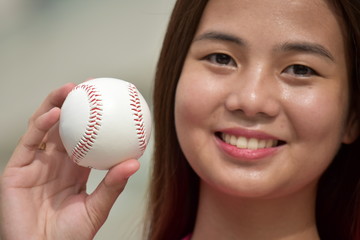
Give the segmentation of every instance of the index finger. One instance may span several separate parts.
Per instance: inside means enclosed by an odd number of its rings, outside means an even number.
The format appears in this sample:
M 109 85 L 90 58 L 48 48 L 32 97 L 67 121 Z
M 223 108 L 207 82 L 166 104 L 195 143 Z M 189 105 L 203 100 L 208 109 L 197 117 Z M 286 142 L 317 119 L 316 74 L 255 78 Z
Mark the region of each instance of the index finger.
M 13 154 L 13 155 L 8 164 L 8 166 L 16 166 L 20 167 L 28 164 L 32 162 L 38 147 L 41 143 L 50 129 L 58 120 L 61 106 L 67 95 L 71 90 L 74 86 L 74 84 L 67 84 L 62 87 L 50 93 L 38 109 L 32 116 L 29 121 L 28 127 L 25 133 L 21 139 Z
M 53 91 L 48 95 L 40 106 L 31 117 L 30 121 L 37 118 L 47 112 L 51 109 L 55 107 L 61 108 L 62 105 L 65 99 L 69 93 L 75 86 L 75 84 L 71 83 L 69 83 Z

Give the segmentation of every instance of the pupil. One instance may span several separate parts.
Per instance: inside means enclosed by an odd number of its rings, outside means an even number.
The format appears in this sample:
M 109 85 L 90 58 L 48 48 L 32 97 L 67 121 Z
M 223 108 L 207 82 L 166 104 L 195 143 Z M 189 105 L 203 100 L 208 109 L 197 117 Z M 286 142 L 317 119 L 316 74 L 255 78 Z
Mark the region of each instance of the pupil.
M 216 58 L 216 62 L 220 64 L 224 64 L 224 65 L 229 63 L 230 61 L 230 57 L 228 55 L 224 54 L 217 54 Z
M 294 70 L 295 74 L 304 75 L 308 74 L 309 72 L 309 71 L 308 67 L 301 65 L 294 65 Z

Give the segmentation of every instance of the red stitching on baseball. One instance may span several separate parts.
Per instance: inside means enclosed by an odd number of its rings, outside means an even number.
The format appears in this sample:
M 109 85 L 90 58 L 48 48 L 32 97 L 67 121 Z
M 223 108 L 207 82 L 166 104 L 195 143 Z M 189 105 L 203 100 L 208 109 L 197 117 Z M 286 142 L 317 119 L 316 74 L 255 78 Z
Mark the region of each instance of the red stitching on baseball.
M 145 150 L 147 144 L 146 139 L 146 135 L 144 122 L 143 117 L 140 100 L 137 89 L 136 88 L 133 84 L 129 83 L 129 93 L 131 104 L 130 102 L 131 109 L 133 113 L 134 121 L 138 123 L 135 124 L 137 136 L 139 144 L 139 147 L 142 152 Z
M 103 110 L 101 96 L 93 85 L 88 85 L 82 84 L 84 85 L 76 86 L 73 91 L 78 90 L 84 90 L 87 95 L 90 107 L 90 115 L 86 129 L 86 131 L 78 143 L 73 149 L 71 159 L 77 163 L 83 158 L 84 158 L 87 153 L 93 145 L 101 125 L 102 115 Z

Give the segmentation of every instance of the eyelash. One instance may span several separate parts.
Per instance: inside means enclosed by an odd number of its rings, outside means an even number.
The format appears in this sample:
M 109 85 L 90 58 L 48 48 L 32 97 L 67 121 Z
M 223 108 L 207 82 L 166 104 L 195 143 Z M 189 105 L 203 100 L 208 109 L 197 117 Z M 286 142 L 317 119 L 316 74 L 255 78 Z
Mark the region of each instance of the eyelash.
M 296 75 L 294 76 L 304 78 L 306 77 L 317 76 L 319 75 L 316 71 L 309 67 L 304 65 L 298 64 L 288 66 L 283 72 L 286 74 Z M 296 67 L 298 68 L 297 70 L 304 71 L 305 69 L 306 73 L 295 73 L 296 68 L 295 70 L 294 68 Z M 290 70 L 291 70 L 292 68 L 292 73 L 287 72 Z
M 204 60 L 208 61 L 212 64 L 220 66 L 233 67 L 237 67 L 237 65 L 235 61 L 232 57 L 227 54 L 223 53 L 212 53 L 203 58 Z M 293 75 L 303 78 L 314 76 L 319 76 L 319 74 L 313 69 L 305 65 L 299 64 L 294 64 L 285 68 L 284 72 L 282 73 Z M 306 71 L 306 73 L 295 73 L 296 70 L 301 71 Z M 293 71 L 290 74 L 289 71 Z
M 235 61 L 232 57 L 227 54 L 221 53 L 212 53 L 214 54 L 210 54 L 203 58 L 203 59 L 208 61 L 213 64 L 221 66 L 237 67 L 237 65 Z M 226 62 L 223 62 L 224 61 Z

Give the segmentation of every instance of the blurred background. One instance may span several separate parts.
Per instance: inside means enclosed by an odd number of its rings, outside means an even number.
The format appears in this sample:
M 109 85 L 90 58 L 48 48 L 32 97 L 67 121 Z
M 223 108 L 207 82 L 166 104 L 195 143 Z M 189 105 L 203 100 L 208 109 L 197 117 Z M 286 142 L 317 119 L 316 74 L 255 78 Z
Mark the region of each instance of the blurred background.
M 80 83 L 90 78 L 103 77 L 115 77 L 134 83 L 152 108 L 152 87 L 156 64 L 167 24 L 175 0 L 20 0 L 0 0 L 0 107 L 1 111 L 0 126 L 0 170 L 2 171 L 18 141 L 24 132 L 29 118 L 49 92 L 69 82 Z M 114 206 L 107 221 L 95 238 L 99 240 L 110 239 L 140 239 L 149 169 L 149 162 L 152 151 L 152 139 L 149 146 L 141 159 L 141 169 L 131 178 L 127 187 Z M 88 189 L 92 191 L 101 180 L 106 172 L 93 170 L 90 177 Z

